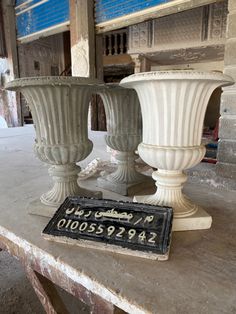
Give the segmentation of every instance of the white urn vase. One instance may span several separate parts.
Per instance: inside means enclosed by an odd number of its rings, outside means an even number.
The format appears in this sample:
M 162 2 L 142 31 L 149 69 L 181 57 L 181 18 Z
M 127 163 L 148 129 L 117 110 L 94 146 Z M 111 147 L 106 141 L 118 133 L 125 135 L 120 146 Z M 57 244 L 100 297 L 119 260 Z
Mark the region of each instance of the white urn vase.
M 205 72 L 185 71 L 159 71 L 135 74 L 123 79 L 119 85 L 129 88 L 134 88 L 137 92 L 140 101 L 143 121 L 143 135 L 142 142 L 138 148 L 141 158 L 151 166 L 159 170 L 154 171 L 152 177 L 156 182 L 157 190 L 155 194 L 143 196 L 136 196 L 134 200 L 138 202 L 166 206 L 171 206 L 174 210 L 174 217 L 173 230 L 184 230 L 205 229 L 210 228 L 212 219 L 203 209 L 189 200 L 182 192 L 182 187 L 187 178 L 183 171 L 196 165 L 201 161 L 205 154 L 205 146 L 201 144 L 203 125 L 205 113 L 209 99 L 212 93 L 217 87 L 229 85 L 233 83 L 232 79 L 228 76 L 215 72 L 209 73 Z
M 98 179 L 98 186 L 108 190 L 110 190 L 122 195 L 130 195 L 136 190 L 140 188 L 140 184 L 148 178 L 135 170 L 135 151 L 138 145 L 141 141 L 142 126 L 141 111 L 137 93 L 132 89 L 126 89 L 119 86 L 120 85 L 115 83 L 113 84 L 107 84 L 98 91 L 102 99 L 104 104 L 107 122 L 107 134 L 105 137 L 106 142 L 109 147 L 116 151 L 117 169 L 112 173 L 99 178 Z
M 31 110 L 36 132 L 36 138 L 34 147 L 35 152 L 39 159 L 51 165 L 49 169 L 49 174 L 52 178 L 54 182 L 52 189 L 42 195 L 40 199 L 42 204 L 52 207 L 57 207 L 64 201 L 66 197 L 71 195 L 88 196 L 94 196 L 93 192 L 82 188 L 77 184 L 78 174 L 81 168 L 75 164 L 88 156 L 92 150 L 93 144 L 88 138 L 88 111 L 90 98 L 95 89 L 95 85 L 98 81 L 86 78 L 66 77 L 38 77 L 36 78 L 27 78 L 17 79 L 7 84 L 6 88 L 9 90 L 20 91 L 24 96 Z M 41 212 L 37 214 L 46 215 L 46 213 Z M 43 211 L 43 207 L 37 210 Z

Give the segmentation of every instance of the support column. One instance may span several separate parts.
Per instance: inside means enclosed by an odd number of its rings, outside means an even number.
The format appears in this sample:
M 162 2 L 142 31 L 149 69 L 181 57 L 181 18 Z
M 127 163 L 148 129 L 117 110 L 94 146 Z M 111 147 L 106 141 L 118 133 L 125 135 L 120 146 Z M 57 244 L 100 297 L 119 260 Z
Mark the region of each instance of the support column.
M 216 166 L 217 172 L 220 176 L 229 178 L 236 179 L 236 84 L 224 88 L 221 98 L 221 114 L 219 130 L 219 139 L 218 154 L 217 158 L 218 162 Z M 229 75 L 236 81 L 236 11 L 236 0 L 228 0 L 228 11 L 229 9 L 227 24 L 226 42 L 225 46 L 224 69 L 224 73 Z
M 87 77 L 94 78 L 95 76 L 95 40 L 94 17 L 94 0 L 88 0 L 87 1 L 81 0 L 70 0 L 70 19 L 71 53 L 72 75 L 73 76 Z
M 16 35 L 15 12 L 13 7 L 14 1 L 6 0 L 7 1 L 2 1 L 3 21 L 5 37 L 6 42 L 7 58 L 7 63 L 8 69 L 5 74 L 4 80 L 4 84 L 14 79 L 19 77 L 18 57 Z M 5 94 L 2 96 L 5 100 L 5 104 L 7 105 L 6 112 L 6 118 L 8 125 L 14 127 L 23 125 L 22 114 L 21 109 L 20 98 L 19 94 L 4 91 Z
M 141 59 L 139 54 L 134 54 L 136 55 L 130 55 L 133 61 L 134 65 L 134 73 L 138 73 L 141 72 Z
M 134 55 L 130 55 L 134 63 L 134 73 L 144 72 L 148 72 L 151 71 L 151 62 L 146 56 L 138 54 L 132 54 Z

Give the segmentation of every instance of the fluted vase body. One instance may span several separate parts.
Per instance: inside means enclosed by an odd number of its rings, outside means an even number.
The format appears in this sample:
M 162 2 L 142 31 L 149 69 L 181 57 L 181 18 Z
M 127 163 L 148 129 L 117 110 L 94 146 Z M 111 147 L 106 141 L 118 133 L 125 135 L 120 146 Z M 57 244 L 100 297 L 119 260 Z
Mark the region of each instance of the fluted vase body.
M 49 175 L 53 177 L 54 185 L 50 192 L 44 193 L 41 197 L 41 202 L 46 205 L 57 206 L 69 195 L 80 195 L 82 190 L 77 183 L 78 173 L 81 169 L 75 163 L 85 159 L 91 151 L 93 146 L 92 142 L 88 138 L 88 132 L 87 127 L 89 103 L 91 95 L 94 90 L 93 84 L 99 82 L 84 78 L 60 77 L 40 77 L 36 78 L 22 78 L 8 83 L 7 89 L 14 90 L 19 90 L 24 96 L 30 108 L 35 126 L 36 133 L 36 137 L 34 149 L 36 154 L 42 161 L 52 165 L 49 171 Z
M 123 184 L 125 185 L 134 184 L 143 180 L 144 176 L 137 172 L 135 168 L 135 155 L 134 153 L 138 145 L 141 141 L 141 133 L 142 129 L 141 112 L 139 101 L 136 92 L 132 89 L 126 89 L 116 84 L 106 84 L 99 92 L 104 104 L 107 122 L 107 134 L 105 137 L 107 145 L 111 148 L 117 151 L 116 156 L 118 166 L 116 171 L 106 177 L 106 180 L 114 184 Z M 127 194 L 125 190 L 124 193 L 120 192 L 122 194 Z
M 182 194 L 182 187 L 187 178 L 183 171 L 196 165 L 201 161 L 205 153 L 205 148 L 201 143 L 203 125 L 205 113 L 209 99 L 213 91 L 218 87 L 227 85 L 232 83 L 232 79 L 225 75 L 215 72 L 209 73 L 205 72 L 183 71 L 159 71 L 157 72 L 151 72 L 135 74 L 123 79 L 120 84 L 124 87 L 133 88 L 137 91 L 141 106 L 143 122 L 143 135 L 142 142 L 138 148 L 141 158 L 151 166 L 159 169 L 153 173 L 153 177 L 156 181 L 157 188 L 157 192 L 153 195 L 141 197 L 137 197 L 138 201 L 147 203 L 171 206 L 174 208 L 175 218 L 193 215 L 198 210 L 198 206 L 194 204 Z

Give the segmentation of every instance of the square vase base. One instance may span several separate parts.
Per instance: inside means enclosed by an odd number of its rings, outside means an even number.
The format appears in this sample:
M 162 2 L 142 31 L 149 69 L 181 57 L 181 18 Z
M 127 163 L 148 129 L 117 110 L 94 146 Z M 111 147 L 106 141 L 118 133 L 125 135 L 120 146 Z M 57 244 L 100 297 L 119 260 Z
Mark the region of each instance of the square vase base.
M 182 231 L 199 230 L 210 229 L 212 224 L 212 218 L 205 210 L 200 207 L 199 207 L 198 211 L 194 214 L 190 216 L 185 217 L 177 218 L 174 217 L 173 222 L 172 231 Z
M 155 191 L 155 184 L 152 178 L 147 176 L 145 177 L 143 181 L 136 183 L 132 184 L 128 184 L 124 183 L 114 182 L 107 180 L 106 176 L 102 177 L 98 177 L 97 182 L 98 187 L 106 190 L 111 191 L 124 196 L 132 196 L 136 194 L 142 193 L 145 191 L 144 190 L 148 189 L 150 194 L 150 188 L 153 188 Z
M 193 215 L 185 217 L 174 218 L 173 221 L 172 231 L 183 231 L 198 230 L 202 230 L 211 228 L 212 221 L 212 217 L 203 209 L 199 206 L 198 209 Z M 136 202 L 142 203 L 142 200 L 143 196 L 135 196 L 133 201 Z
M 54 207 L 43 204 L 40 200 L 41 199 L 36 199 L 28 204 L 27 208 L 27 212 L 30 214 L 39 216 L 48 217 L 52 218 L 54 214 L 59 207 Z
M 27 209 L 28 213 L 34 215 L 46 217 L 53 217 L 54 214 L 59 207 L 60 206 L 56 207 L 46 205 L 41 202 L 40 199 L 36 199 L 28 204 Z M 100 200 L 103 196 L 101 191 L 93 191 L 82 189 L 86 191 L 86 193 L 82 193 L 84 194 L 79 196 L 81 196 L 99 198 Z

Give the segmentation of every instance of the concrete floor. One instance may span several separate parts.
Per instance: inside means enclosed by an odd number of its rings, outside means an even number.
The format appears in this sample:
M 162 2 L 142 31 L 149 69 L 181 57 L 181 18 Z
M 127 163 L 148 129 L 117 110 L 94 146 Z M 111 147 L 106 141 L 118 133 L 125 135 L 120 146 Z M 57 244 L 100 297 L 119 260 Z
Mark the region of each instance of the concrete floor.
M 29 283 L 19 262 L 4 252 L 0 252 L 0 313 L 5 314 L 27 314 L 29 313 L 40 314 L 44 312 Z M 35 167 L 41 162 L 34 158 L 32 150 L 34 139 L 34 131 L 32 126 L 27 126 L 23 128 L 5 129 L 0 129 L 0 178 L 1 176 L 1 167 L 6 167 L 13 164 L 17 167 L 22 167 L 22 181 L 24 178 L 24 173 L 28 167 Z M 236 191 L 219 190 L 202 185 L 192 184 L 187 184 L 185 188 L 186 194 L 191 196 L 192 199 L 201 205 L 215 209 L 216 204 L 227 211 L 236 210 Z M 94 143 L 94 147 L 93 151 L 87 159 L 79 164 L 84 168 L 90 161 L 99 156 L 103 160 L 109 160 L 109 155 L 106 151 L 103 136 L 104 132 L 91 132 L 90 137 Z M 88 308 L 64 292 L 59 290 L 69 309 L 70 313 L 89 313 Z M 222 308 L 217 309 L 214 313 L 236 313 L 236 305 L 222 304 Z M 103 197 L 108 198 L 118 199 L 122 197 L 114 193 L 105 192 Z M 14 160 L 14 152 L 22 151 L 22 160 Z M 95 186 L 95 180 L 89 180 L 90 185 Z M 12 184 L 12 178 L 7 182 L 4 181 L 4 184 Z M 47 176 L 47 167 L 45 164 L 45 176 Z M 160 314 L 170 314 L 162 311 Z M 197 310 L 191 314 L 199 313 Z M 87 185 L 86 181 L 82 184 Z M 235 284 L 235 292 L 236 290 L 236 282 Z M 27 190 L 25 192 L 27 197 Z M 173 313 L 177 313 L 175 310 Z M 210 313 L 206 311 L 206 314 Z

